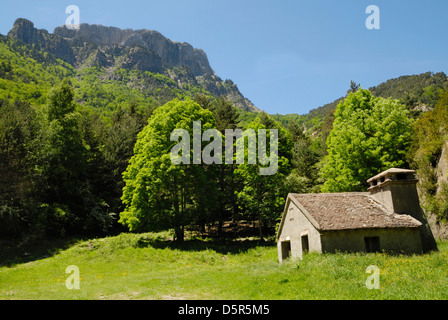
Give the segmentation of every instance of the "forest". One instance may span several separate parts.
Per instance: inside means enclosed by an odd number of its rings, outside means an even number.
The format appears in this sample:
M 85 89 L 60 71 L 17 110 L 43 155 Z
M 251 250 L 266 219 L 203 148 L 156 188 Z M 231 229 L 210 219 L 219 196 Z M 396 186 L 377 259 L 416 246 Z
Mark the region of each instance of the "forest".
M 169 75 L 121 68 L 110 70 L 100 67 L 76 68 L 37 47 L 2 35 L 0 41 L 0 238 L 30 243 L 42 238 L 60 238 L 82 235 L 94 237 L 120 233 L 171 230 L 174 240 L 183 241 L 186 230 L 203 233 L 216 229 L 216 235 L 223 236 L 226 223 L 248 222 L 261 239 L 275 233 L 288 193 L 366 191 L 368 178 L 391 167 L 411 168 L 417 170 L 420 178 L 419 188 L 425 209 L 443 223 L 448 216 L 448 182 L 440 179 L 439 166 L 446 156 L 448 128 L 448 80 L 444 73 L 430 73 L 393 79 L 368 90 L 352 81 L 343 97 L 306 115 L 270 115 L 263 112 L 247 112 L 236 107 L 229 100 L 194 83 L 179 85 Z M 224 135 L 225 129 L 277 129 L 279 133 L 278 146 L 278 173 L 271 176 L 258 175 L 260 164 L 174 165 L 170 159 L 170 152 L 176 142 L 170 141 L 171 131 L 181 128 L 190 131 L 194 121 L 201 121 L 203 130 L 214 127 Z

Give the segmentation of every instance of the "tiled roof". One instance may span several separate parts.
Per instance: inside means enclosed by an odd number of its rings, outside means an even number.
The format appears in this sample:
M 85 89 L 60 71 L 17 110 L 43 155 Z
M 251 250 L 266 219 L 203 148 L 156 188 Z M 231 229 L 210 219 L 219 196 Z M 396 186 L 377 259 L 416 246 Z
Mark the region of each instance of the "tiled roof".
M 352 229 L 375 228 L 413 228 L 422 225 L 419 221 L 408 215 L 391 213 L 378 203 L 369 197 L 369 193 L 329 193 L 327 194 L 290 194 L 290 197 L 297 202 L 306 210 L 305 214 L 309 214 L 317 225 L 315 227 L 320 230 L 341 230 Z

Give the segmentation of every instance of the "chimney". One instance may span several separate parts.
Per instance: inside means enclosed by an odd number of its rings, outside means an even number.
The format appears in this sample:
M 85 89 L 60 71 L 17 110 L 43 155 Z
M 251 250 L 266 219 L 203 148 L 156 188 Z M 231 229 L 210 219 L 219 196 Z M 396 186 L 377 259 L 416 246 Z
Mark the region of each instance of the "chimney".
M 416 185 L 418 181 L 416 178 L 416 172 L 412 170 L 392 168 L 379 174 L 376 176 L 371 178 L 367 181 L 370 185 L 368 190 L 370 193 L 372 198 L 386 207 L 391 212 L 401 214 L 408 214 L 420 221 L 418 217 L 421 210 Z
M 425 252 L 433 250 L 437 250 L 437 246 L 428 222 L 424 213 L 420 206 L 420 204 L 416 186 L 418 181 L 416 175 L 416 171 L 407 169 L 391 168 L 366 181 L 371 185 L 368 190 L 372 199 L 381 204 L 391 213 L 402 214 L 408 214 L 422 223 L 420 230 L 423 248 Z

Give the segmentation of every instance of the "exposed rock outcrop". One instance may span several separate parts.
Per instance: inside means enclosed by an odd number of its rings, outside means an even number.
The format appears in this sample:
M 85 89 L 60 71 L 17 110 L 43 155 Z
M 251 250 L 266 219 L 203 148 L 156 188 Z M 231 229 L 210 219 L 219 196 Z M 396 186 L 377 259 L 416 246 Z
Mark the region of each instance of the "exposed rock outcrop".
M 18 39 L 28 44 L 34 44 L 40 49 L 51 53 L 58 58 L 65 61 L 78 69 L 89 67 L 110 68 L 108 69 L 121 68 L 129 70 L 137 70 L 163 74 L 172 78 L 180 87 L 185 84 L 199 85 L 214 95 L 225 97 L 237 107 L 247 111 L 260 111 L 249 100 L 244 97 L 233 82 L 229 80 L 224 81 L 217 76 L 209 64 L 207 56 L 203 50 L 193 48 L 190 44 L 171 41 L 158 32 L 145 29 L 141 30 L 123 29 L 98 25 L 81 24 L 78 30 L 69 29 L 65 26 L 57 27 L 52 35 L 45 30 L 35 28 L 33 22 L 21 18 L 16 20 L 13 27 L 8 36 Z
M 58 27 L 54 30 L 54 34 L 73 42 L 88 42 L 96 45 L 109 47 L 115 45 L 127 47 L 141 47 L 149 50 L 159 56 L 162 62 L 169 66 L 188 66 L 196 76 L 207 74 L 215 74 L 210 66 L 206 55 L 204 51 L 193 48 L 189 43 L 184 43 L 174 42 L 166 38 L 157 31 L 147 30 L 139 30 L 135 31 L 131 29 L 122 30 L 118 28 L 95 25 L 81 24 L 79 30 L 73 30 L 69 29 L 64 26 Z
M 35 44 L 41 49 L 53 54 L 57 57 L 71 64 L 74 64 L 76 59 L 73 51 L 69 43 L 61 37 L 50 34 L 46 30 L 36 29 L 31 21 L 20 18 L 15 21 L 12 29 L 7 35 L 17 39 L 18 39 L 28 44 Z

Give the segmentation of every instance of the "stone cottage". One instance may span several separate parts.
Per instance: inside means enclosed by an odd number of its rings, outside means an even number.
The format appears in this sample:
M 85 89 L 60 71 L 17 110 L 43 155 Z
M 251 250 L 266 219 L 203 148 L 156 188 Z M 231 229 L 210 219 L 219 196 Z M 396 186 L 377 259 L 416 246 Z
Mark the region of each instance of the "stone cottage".
M 437 250 L 436 243 L 424 213 L 420 206 L 416 185 L 418 181 L 413 170 L 400 169 L 392 168 L 368 180 L 370 187 L 367 192 L 356 192 L 321 194 L 288 194 L 277 236 L 279 262 L 291 256 L 301 258 L 304 252 L 315 251 L 320 253 L 341 251 L 354 252 L 386 252 L 411 254 Z

